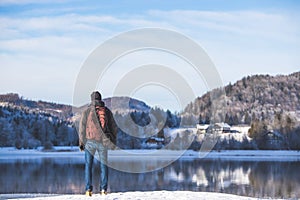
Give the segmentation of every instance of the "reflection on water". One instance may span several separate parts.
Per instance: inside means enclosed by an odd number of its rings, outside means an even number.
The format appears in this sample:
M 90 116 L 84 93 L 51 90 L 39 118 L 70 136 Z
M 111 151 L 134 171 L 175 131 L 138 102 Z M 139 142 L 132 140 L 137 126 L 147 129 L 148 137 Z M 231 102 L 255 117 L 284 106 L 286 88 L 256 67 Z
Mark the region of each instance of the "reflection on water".
M 238 161 L 204 160 L 179 160 L 164 168 L 153 172 L 135 174 L 122 172 L 112 169 L 109 172 L 109 179 L 110 191 L 115 192 L 126 191 L 181 190 L 219 192 L 248 196 L 260 197 L 289 198 L 300 197 L 300 173 L 297 172 L 300 168 L 300 162 L 270 162 Z M 84 189 L 84 163 L 83 159 L 79 161 L 71 158 L 38 158 L 40 159 L 22 160 L 1 160 L 0 171 L 0 193 L 83 193 Z M 141 165 L 141 162 L 153 162 L 153 160 L 149 161 L 141 161 L 135 160 L 126 162 L 122 161 L 112 161 L 121 163 L 113 163 L 132 166 L 137 165 Z M 99 176 L 94 176 L 94 188 L 99 188 Z M 95 164 L 94 174 L 99 174 L 99 167 Z

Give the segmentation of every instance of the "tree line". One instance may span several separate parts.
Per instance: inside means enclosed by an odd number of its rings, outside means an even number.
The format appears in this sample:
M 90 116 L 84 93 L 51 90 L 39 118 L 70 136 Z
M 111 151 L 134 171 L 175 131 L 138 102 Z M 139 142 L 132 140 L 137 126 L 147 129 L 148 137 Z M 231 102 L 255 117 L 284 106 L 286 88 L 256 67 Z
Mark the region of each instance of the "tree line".
M 67 146 L 78 145 L 78 136 L 76 131 L 72 123 L 62 120 L 59 118 L 50 114 L 42 113 L 31 112 L 25 109 L 18 107 L 4 106 L 0 106 L 0 147 L 13 146 L 19 149 L 24 148 L 30 148 L 28 149 L 36 148 L 42 146 L 46 149 L 51 149 L 53 145 L 58 146 L 63 145 Z

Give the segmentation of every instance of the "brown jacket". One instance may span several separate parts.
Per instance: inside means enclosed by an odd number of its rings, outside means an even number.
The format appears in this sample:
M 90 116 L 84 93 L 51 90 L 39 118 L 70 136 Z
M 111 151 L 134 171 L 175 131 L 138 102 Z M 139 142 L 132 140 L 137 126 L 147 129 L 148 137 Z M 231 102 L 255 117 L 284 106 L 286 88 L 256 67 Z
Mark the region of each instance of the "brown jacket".
M 116 138 L 118 130 L 117 126 L 113 117 L 113 115 L 111 111 L 103 104 L 105 103 L 101 101 L 99 106 L 105 107 L 105 120 L 105 124 L 104 128 L 101 127 L 99 119 L 96 113 L 95 107 L 96 105 L 95 104 L 91 104 L 83 113 L 81 119 L 79 127 L 79 145 L 85 145 L 86 141 L 89 140 L 94 140 L 100 142 L 105 146 L 111 148 L 115 145 L 116 145 Z M 88 120 L 92 121 L 88 123 Z M 88 116 L 91 115 L 90 117 Z

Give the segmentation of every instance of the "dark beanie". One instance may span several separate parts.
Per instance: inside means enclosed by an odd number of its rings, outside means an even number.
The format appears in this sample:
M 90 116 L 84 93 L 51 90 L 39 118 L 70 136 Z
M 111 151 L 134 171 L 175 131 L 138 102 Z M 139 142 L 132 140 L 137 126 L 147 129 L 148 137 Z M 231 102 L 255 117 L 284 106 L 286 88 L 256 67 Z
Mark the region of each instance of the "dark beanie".
M 101 94 L 97 91 L 96 91 L 92 93 L 91 96 L 91 101 L 101 101 L 102 99 Z

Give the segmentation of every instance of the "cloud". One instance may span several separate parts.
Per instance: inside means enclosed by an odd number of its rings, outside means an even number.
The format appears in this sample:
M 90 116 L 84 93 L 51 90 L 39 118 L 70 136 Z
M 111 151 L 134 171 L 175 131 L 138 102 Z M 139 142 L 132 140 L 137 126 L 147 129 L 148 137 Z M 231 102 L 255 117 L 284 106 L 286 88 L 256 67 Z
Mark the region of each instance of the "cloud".
M 38 93 L 42 94 L 43 87 L 49 86 L 51 93 L 56 94 L 55 90 L 60 84 L 68 87 L 62 87 L 57 98 L 61 98 L 66 94 L 70 94 L 72 90 L 72 85 L 75 81 L 76 74 L 91 51 L 106 40 L 121 32 L 143 27 L 156 27 L 165 28 L 181 32 L 201 44 L 215 63 L 225 83 L 239 79 L 243 76 L 260 73 L 286 73 L 299 70 L 300 35 L 299 14 L 292 14 L 281 12 L 241 11 L 212 11 L 178 10 L 165 11 L 161 10 L 153 10 L 137 14 L 125 13 L 118 14 L 114 13 L 102 14 L 95 12 L 82 12 L 92 8 L 84 7 L 82 11 L 77 7 L 70 7 L 69 4 L 58 8 L 54 7 L 46 8 L 33 7 L 33 11 L 24 10 L 22 14 L 10 15 L 0 15 L 0 65 L 6 80 L 2 79 L 0 91 L 6 91 L 5 88 L 26 88 L 22 91 L 31 91 L 33 95 L 32 87 Z M 1 1 L 0 5 L 7 4 L 27 4 L 41 2 L 36 0 L 15 1 L 11 0 Z M 16 70 L 20 71 L 23 76 L 13 76 Z M 27 86 L 21 82 L 32 82 L 32 86 Z M 48 83 L 52 79 L 56 80 L 55 84 Z M 43 78 L 42 87 L 38 87 Z M 8 83 L 15 87 L 7 87 Z M 54 95 L 48 95 L 51 100 Z M 58 77 L 57 72 L 63 74 Z M 60 3 L 66 1 L 54 1 Z M 71 97 L 64 97 L 65 100 Z
M 179 27 L 188 27 L 195 31 L 203 29 L 214 31 L 218 31 L 220 34 L 225 33 L 236 34 L 242 36 L 252 36 L 277 39 L 288 41 L 294 41 L 299 39 L 297 36 L 300 30 L 299 23 L 294 17 L 281 13 L 270 13 L 255 11 L 231 11 L 227 12 L 213 11 L 204 11 L 182 10 L 165 11 L 153 10 L 148 12 L 152 16 L 158 17 L 164 20 L 177 25 Z
M 13 30 L 19 33 L 19 37 L 38 37 L 42 35 L 65 35 L 83 33 L 88 33 L 88 31 L 98 31 L 96 32 L 102 31 L 101 27 L 97 26 L 94 21 L 89 21 L 90 19 L 78 15 L 70 14 L 65 15 L 56 16 L 30 17 L 25 18 L 3 17 L 0 18 L 1 26 L 2 30 L 9 32 Z M 102 22 L 108 21 L 107 17 L 104 16 L 98 19 L 99 23 Z M 1 37 L 7 38 L 10 37 L 14 38 L 18 37 L 18 35 L 11 36 L 6 34 L 2 34 Z

